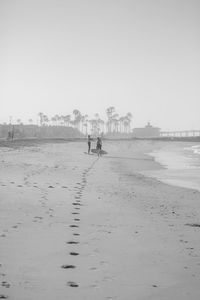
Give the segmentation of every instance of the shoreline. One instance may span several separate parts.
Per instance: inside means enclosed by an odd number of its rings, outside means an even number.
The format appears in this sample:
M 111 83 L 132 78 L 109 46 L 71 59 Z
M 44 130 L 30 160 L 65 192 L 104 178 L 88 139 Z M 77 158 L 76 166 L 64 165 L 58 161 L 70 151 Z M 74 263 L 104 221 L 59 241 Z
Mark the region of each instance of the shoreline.
M 179 143 L 177 143 L 172 145 L 168 145 L 168 147 L 161 147 L 158 149 L 156 149 L 152 152 L 148 153 L 149 156 L 154 158 L 157 163 L 160 163 L 161 169 L 156 171 L 152 170 L 145 173 L 147 176 L 151 176 L 160 180 L 167 184 L 171 184 L 171 185 L 185 188 L 194 189 L 200 191 L 200 156 L 191 152 L 191 148 L 195 146 L 195 143 L 186 143 L 182 145 Z

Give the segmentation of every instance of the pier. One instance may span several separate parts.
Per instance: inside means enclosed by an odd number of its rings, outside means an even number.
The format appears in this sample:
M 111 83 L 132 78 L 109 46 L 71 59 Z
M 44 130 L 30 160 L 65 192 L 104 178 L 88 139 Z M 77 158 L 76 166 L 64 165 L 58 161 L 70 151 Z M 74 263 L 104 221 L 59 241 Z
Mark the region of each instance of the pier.
M 166 131 L 160 132 L 160 137 L 177 137 L 181 138 L 186 137 L 199 137 L 200 135 L 200 130 L 186 130 L 182 131 Z

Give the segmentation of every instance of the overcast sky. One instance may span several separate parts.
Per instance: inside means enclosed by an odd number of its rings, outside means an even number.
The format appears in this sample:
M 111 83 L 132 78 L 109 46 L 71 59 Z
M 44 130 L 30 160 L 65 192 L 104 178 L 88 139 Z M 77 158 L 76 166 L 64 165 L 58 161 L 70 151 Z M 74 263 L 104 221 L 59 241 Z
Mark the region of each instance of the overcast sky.
M 58 114 L 66 115 L 72 113 L 73 109 L 78 109 L 84 114 L 88 113 L 91 117 L 98 112 L 103 118 L 107 107 L 114 106 L 119 114 L 124 115 L 130 111 L 133 115 L 133 127 L 143 126 L 148 121 L 164 130 L 193 129 L 200 129 L 200 0 L 194 0 L 20 0 L 0 0 L 0 122 L 8 121 L 11 115 L 14 119 L 21 118 L 24 122 L 30 118 L 36 119 L 37 114 L 41 111 L 51 116 Z

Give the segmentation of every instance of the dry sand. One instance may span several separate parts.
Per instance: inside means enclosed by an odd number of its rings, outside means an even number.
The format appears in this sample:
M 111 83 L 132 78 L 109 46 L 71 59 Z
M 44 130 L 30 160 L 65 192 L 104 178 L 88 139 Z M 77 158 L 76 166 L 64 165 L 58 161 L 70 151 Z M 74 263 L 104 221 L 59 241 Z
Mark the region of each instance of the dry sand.
M 185 225 L 200 223 L 200 202 L 199 191 L 170 186 L 152 178 L 145 177 L 141 172 L 161 168 L 145 153 L 157 147 L 159 143 L 143 142 L 107 142 L 104 147 L 110 154 L 98 159 L 96 155 L 84 155 L 86 144 L 79 142 L 71 143 L 38 145 L 16 149 L 0 149 L 0 299 L 27 300 L 90 300 L 95 299 L 148 300 L 195 300 L 200 299 L 199 281 L 200 277 L 200 250 L 199 246 L 200 228 Z

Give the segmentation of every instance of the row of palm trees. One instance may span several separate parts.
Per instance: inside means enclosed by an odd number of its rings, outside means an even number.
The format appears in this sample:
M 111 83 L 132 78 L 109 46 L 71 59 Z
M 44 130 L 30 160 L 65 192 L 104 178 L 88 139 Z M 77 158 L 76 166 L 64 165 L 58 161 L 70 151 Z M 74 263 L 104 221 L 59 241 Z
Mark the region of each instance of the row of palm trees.
M 129 111 L 125 116 L 121 116 L 115 111 L 115 107 L 111 106 L 106 109 L 107 120 L 102 120 L 97 112 L 93 118 L 89 118 L 87 114 L 82 115 L 80 111 L 76 109 L 73 111 L 72 115 L 68 114 L 69 115 L 60 115 L 56 114 L 56 115 L 50 118 L 45 114 L 41 112 L 38 114 L 39 120 L 39 126 L 61 126 L 72 127 L 87 135 L 90 131 L 91 134 L 98 135 L 106 132 L 110 134 L 117 133 L 126 133 L 126 134 L 131 132 L 131 127 L 132 115 Z M 22 125 L 21 119 L 17 119 L 17 124 Z M 29 119 L 29 125 L 33 124 L 33 119 Z
M 107 116 L 108 120 L 106 126 L 107 124 L 107 132 L 111 133 L 115 132 L 119 133 L 130 133 L 131 129 L 132 114 L 129 111 L 125 116 L 121 116 L 121 118 L 117 112 L 116 114 L 115 107 L 111 106 L 106 111 Z

